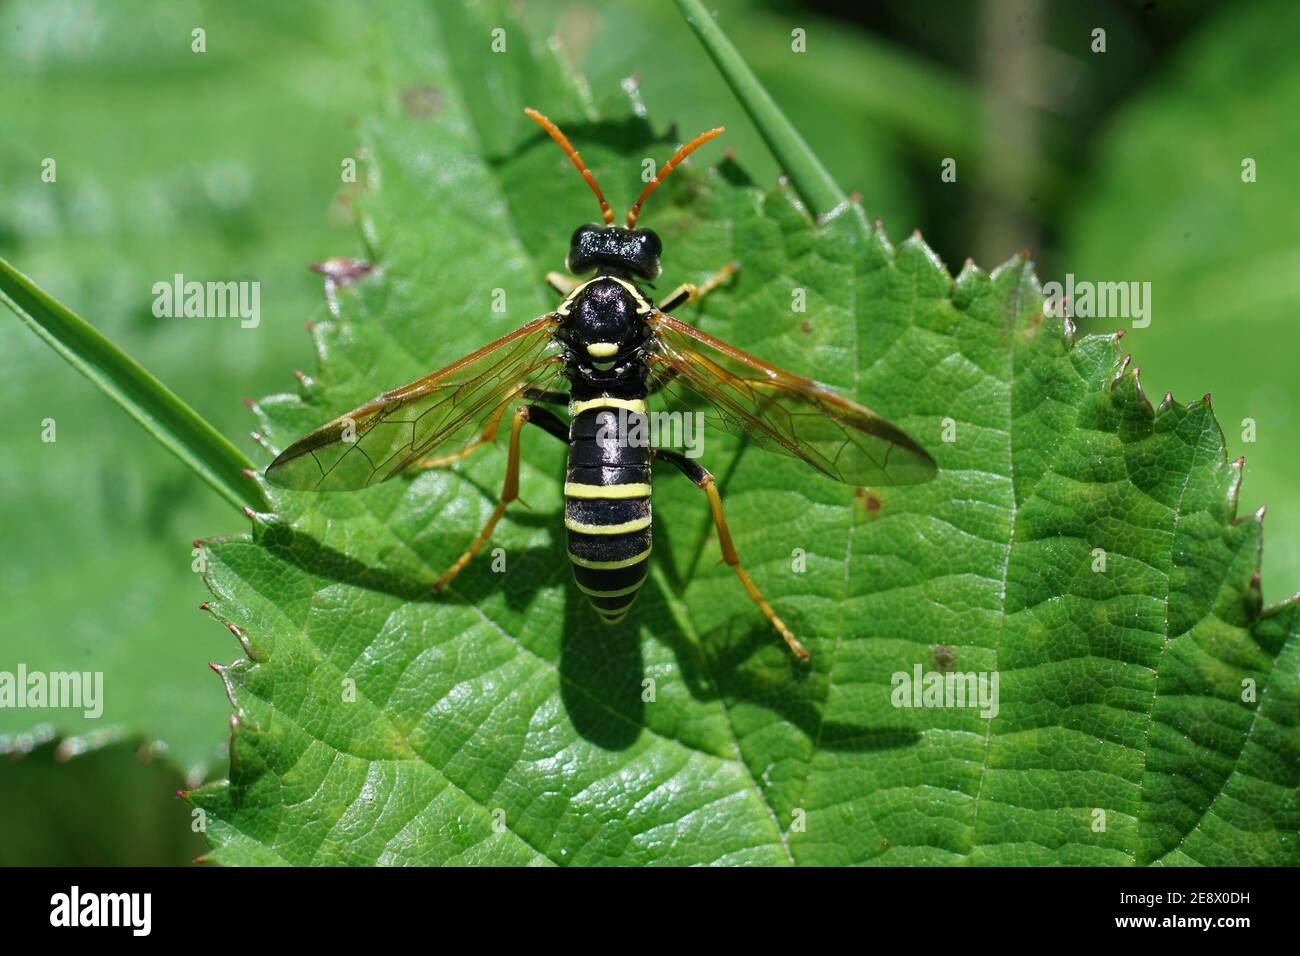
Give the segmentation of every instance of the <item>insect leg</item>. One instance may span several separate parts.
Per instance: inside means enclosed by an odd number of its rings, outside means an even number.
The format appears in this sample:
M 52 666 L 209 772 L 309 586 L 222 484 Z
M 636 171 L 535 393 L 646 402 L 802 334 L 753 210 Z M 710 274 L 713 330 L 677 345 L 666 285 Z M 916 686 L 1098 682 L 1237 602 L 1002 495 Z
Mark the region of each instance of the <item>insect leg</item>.
M 711 291 L 724 283 L 740 269 L 738 263 L 732 261 L 722 267 L 702 285 L 697 285 L 693 283 L 684 283 L 670 293 L 658 306 L 660 311 L 669 312 L 684 304 L 698 300 Z
M 653 458 L 671 463 L 707 494 L 720 543 L 724 561 L 732 567 L 750 596 L 781 635 L 790 649 L 800 661 L 806 660 L 812 655 L 796 638 L 763 597 L 741 564 L 726 522 L 721 498 L 716 488 L 714 476 L 695 461 L 675 452 L 657 448 L 652 450 Z
M 503 406 L 493 417 L 480 435 L 475 438 L 458 451 L 437 457 L 421 459 L 414 463 L 412 467 L 418 469 L 431 469 L 444 467 L 453 463 L 467 458 L 480 447 L 493 441 L 496 435 L 505 406 Z M 550 390 L 545 390 L 528 387 L 523 390 L 522 397 L 528 400 L 556 404 L 566 405 L 570 397 L 568 393 Z
M 517 407 L 512 423 L 506 473 L 500 499 L 493 513 L 479 534 L 463 554 L 434 584 L 434 589 L 440 591 L 459 573 L 490 538 L 493 531 L 509 504 L 518 497 L 520 432 L 525 424 L 533 423 L 563 441 L 568 442 L 568 427 L 558 416 L 546 409 L 537 406 L 526 405 Z
M 493 416 L 480 434 L 459 450 L 445 455 L 417 460 L 412 467 L 416 469 L 430 469 L 441 468 L 466 458 L 479 448 L 493 441 L 500 424 L 505 407 L 504 403 Z
M 580 284 L 580 280 L 571 277 L 555 271 L 551 271 L 546 274 L 545 279 L 546 283 L 563 296 L 571 294 Z

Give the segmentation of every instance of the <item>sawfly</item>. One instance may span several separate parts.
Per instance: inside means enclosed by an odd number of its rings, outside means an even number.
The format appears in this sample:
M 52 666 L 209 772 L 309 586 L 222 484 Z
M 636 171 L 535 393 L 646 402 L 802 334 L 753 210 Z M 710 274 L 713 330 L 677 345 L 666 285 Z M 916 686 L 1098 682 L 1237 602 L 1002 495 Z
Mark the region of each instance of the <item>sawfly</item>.
M 936 473 L 933 459 L 903 431 L 866 408 L 810 380 L 756 358 L 685 323 L 669 314 L 725 282 L 737 268 L 730 263 L 701 285 L 683 284 L 656 304 L 642 288 L 660 274 L 661 239 L 653 230 L 636 226 L 645 200 L 686 156 L 724 130 L 710 129 L 682 146 L 642 190 L 620 227 L 595 178 L 560 128 L 532 108 L 524 112 L 544 129 L 578 170 L 598 200 L 603 222 L 581 225 L 573 232 L 566 263 L 570 276 L 554 272 L 545 278 L 563 299 L 556 308 L 438 371 L 381 395 L 289 445 L 266 470 L 267 480 L 280 487 L 318 491 L 362 489 L 411 468 L 439 467 L 461 459 L 493 439 L 513 403 L 505 479 L 498 505 L 477 537 L 434 585 L 442 590 L 482 548 L 519 490 L 520 435 L 531 424 L 568 445 L 564 521 L 574 580 L 604 622 L 622 622 L 645 581 L 651 550 L 651 473 L 654 460 L 675 467 L 706 494 L 724 557 L 750 596 L 801 661 L 811 656 L 764 598 L 739 561 L 713 475 L 688 456 L 630 437 L 644 433 L 649 395 L 685 409 L 704 400 L 705 422 L 750 440 L 762 448 L 800 458 L 823 475 L 857 486 L 924 482 Z M 568 406 L 567 422 L 546 406 Z

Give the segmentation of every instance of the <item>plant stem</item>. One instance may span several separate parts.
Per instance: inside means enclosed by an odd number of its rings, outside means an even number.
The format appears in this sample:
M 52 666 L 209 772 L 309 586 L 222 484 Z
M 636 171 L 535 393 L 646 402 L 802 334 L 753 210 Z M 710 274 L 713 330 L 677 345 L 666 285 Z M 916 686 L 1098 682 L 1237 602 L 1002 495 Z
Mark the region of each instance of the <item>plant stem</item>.
M 699 0 L 676 0 L 677 5 L 736 96 L 749 115 L 778 162 L 805 203 L 816 213 L 827 213 L 847 200 L 842 190 L 772 98 Z
M 259 483 L 243 472 L 253 465 L 238 449 L 174 393 L 81 317 L 62 305 L 4 259 L 0 257 L 0 299 L 58 353 L 99 387 L 158 441 L 236 507 L 264 508 L 268 505 Z

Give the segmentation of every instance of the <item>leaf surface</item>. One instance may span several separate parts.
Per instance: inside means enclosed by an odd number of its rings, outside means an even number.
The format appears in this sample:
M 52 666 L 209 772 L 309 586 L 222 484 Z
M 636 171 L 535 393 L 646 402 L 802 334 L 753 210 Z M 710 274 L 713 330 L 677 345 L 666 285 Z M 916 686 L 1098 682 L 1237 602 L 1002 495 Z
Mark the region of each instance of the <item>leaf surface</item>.
M 457 467 L 397 479 L 356 494 L 312 495 L 270 489 L 276 513 L 256 516 L 252 533 L 208 542 L 213 614 L 238 631 L 246 656 L 222 671 L 235 711 L 230 779 L 190 793 L 209 814 L 210 859 L 226 863 L 803 864 L 1296 863 L 1297 677 L 1295 604 L 1261 613 L 1258 583 L 1260 518 L 1234 514 L 1238 477 L 1207 402 L 1150 406 L 1114 335 L 1079 338 L 1048 317 L 1030 264 L 1018 258 L 987 274 L 969 265 L 955 281 L 918 236 L 894 248 L 854 205 L 814 224 L 787 190 L 760 191 L 731 163 L 678 171 L 645 211 L 667 249 L 659 293 L 737 259 L 738 279 L 680 316 L 756 355 L 829 384 L 897 422 L 939 461 L 938 478 L 918 487 L 854 488 L 709 432 L 702 461 L 718 476 L 737 547 L 756 583 L 815 656 L 799 667 L 723 564 L 702 495 L 670 473 L 656 477 L 656 566 L 628 622 L 605 628 L 569 581 L 561 519 L 562 446 L 526 432 L 521 498 L 495 535 L 505 573 L 485 553 L 439 597 L 428 590 L 491 513 L 505 461 L 499 446 Z M 305 391 L 260 402 L 263 428 L 275 449 L 380 391 L 428 372 L 547 310 L 555 299 L 538 280 L 561 262 L 574 224 L 592 219 L 596 206 L 559 151 L 520 113 L 525 104 L 546 110 L 579 147 L 617 210 L 635 196 L 643 157 L 666 158 L 674 140 L 611 98 L 599 113 L 569 76 L 508 19 L 442 3 L 387 13 L 383 112 L 363 129 L 371 164 L 364 225 L 378 268 L 341 292 L 339 317 L 314 327 L 320 369 Z M 915 671 L 998 675 L 997 709 L 895 706 L 897 684 Z M 505 24 L 507 53 L 488 53 L 490 28 Z

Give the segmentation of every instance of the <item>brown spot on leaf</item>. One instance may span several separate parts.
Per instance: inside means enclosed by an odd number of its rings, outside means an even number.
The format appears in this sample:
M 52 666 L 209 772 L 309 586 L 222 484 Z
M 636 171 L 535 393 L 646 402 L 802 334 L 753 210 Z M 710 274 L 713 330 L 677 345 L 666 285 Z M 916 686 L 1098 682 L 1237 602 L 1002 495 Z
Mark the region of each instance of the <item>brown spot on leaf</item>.
M 946 671 L 952 668 L 956 662 L 956 652 L 951 646 L 940 644 L 934 647 L 932 653 L 932 657 L 934 665 L 939 671 Z
M 868 514 L 873 516 L 877 514 L 881 511 L 883 505 L 881 499 L 876 495 L 865 488 L 859 487 L 853 490 L 854 498 L 865 510 Z
M 442 95 L 436 87 L 426 84 L 417 84 L 407 88 L 402 95 L 403 105 L 409 115 L 420 118 L 426 118 L 435 114 L 440 110 L 443 99 Z

